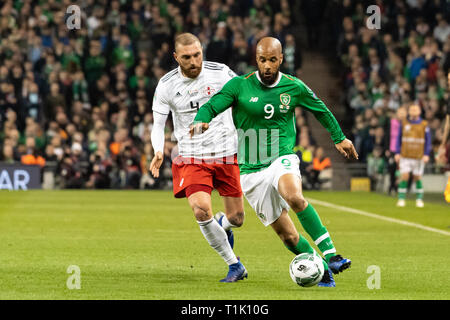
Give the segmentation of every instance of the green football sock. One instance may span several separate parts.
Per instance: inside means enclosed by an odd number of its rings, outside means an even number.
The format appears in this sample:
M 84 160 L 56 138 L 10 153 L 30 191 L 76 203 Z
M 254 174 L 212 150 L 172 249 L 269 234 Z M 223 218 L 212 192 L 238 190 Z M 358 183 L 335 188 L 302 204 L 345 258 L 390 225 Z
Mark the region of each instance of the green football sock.
M 330 236 L 326 228 L 322 223 L 318 214 L 314 207 L 309 203 L 305 210 L 297 213 L 297 216 L 304 229 L 309 235 L 313 240 L 317 246 L 321 251 L 325 258 L 328 263 L 330 258 L 336 255 L 336 250 L 334 246 Z
M 296 246 L 286 246 L 287 248 L 288 249 L 296 255 L 300 254 L 301 253 L 314 253 L 315 250 L 313 249 L 307 240 L 299 235 L 299 240 Z M 323 259 L 324 270 L 328 270 L 328 264 Z
M 406 197 L 407 187 L 407 181 L 400 181 L 398 188 L 398 199 L 403 199 L 403 201 Z
M 309 243 L 303 236 L 302 238 L 299 234 L 299 240 L 296 246 L 287 246 L 286 244 L 287 249 L 288 249 L 292 252 L 297 255 L 301 253 L 312 253 L 315 251 L 314 250 Z
M 417 180 L 419 181 L 416 181 L 416 198 L 417 200 L 422 199 L 423 199 L 423 194 L 424 190 L 423 189 L 423 185 L 421 180 Z

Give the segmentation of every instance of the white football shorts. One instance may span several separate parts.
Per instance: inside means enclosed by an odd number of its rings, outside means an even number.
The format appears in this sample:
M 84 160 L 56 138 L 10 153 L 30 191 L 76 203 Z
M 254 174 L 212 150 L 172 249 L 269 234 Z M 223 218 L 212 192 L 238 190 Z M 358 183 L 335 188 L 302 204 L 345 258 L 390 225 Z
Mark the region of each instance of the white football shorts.
M 278 182 L 281 176 L 285 174 L 293 174 L 302 177 L 299 169 L 300 161 L 296 154 L 289 154 L 278 158 L 268 167 L 256 172 L 240 175 L 241 186 L 245 197 L 263 224 L 267 226 L 276 221 L 280 216 L 283 208 L 289 211 L 290 207 L 278 192 Z
M 424 172 L 424 168 L 425 166 L 424 162 L 420 159 L 405 158 L 401 157 L 399 163 L 399 168 L 400 174 L 408 173 L 412 172 L 414 176 L 422 176 Z

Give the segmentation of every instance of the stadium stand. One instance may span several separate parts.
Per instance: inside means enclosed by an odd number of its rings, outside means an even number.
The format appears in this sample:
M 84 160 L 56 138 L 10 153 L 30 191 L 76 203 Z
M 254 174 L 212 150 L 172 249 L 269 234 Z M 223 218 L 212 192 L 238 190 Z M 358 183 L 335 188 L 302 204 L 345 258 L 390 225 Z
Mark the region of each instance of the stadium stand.
M 347 111 L 351 114 L 353 139 L 361 160 L 367 163 L 367 173 L 375 183 L 387 173 L 390 177 L 389 191 L 395 190 L 395 165 L 393 155 L 399 121 L 406 117 L 405 107 L 414 102 L 422 107 L 422 117 L 427 120 L 432 134 L 432 150 L 427 168 L 428 173 L 440 173 L 450 169 L 450 148 L 447 143 L 447 158 L 443 161 L 437 158 L 438 148 L 442 140 L 445 115 L 449 97 L 447 86 L 447 77 L 450 67 L 450 5 L 445 1 L 418 1 L 414 0 L 392 1 L 375 1 L 381 12 L 381 26 L 379 30 L 366 28 L 367 15 L 364 10 L 372 1 L 347 1 L 335 3 L 339 19 L 336 19 L 335 27 L 338 32 L 336 47 L 339 62 L 342 66 L 342 79 Z
M 423 111 L 422 117 L 428 121 L 433 137 L 433 150 L 437 152 L 436 148 L 441 142 L 443 130 L 443 121 L 449 96 L 447 88 L 447 77 L 450 67 L 450 44 L 449 5 L 442 1 L 377 1 L 382 13 L 382 26 L 380 30 L 365 28 L 365 16 L 360 14 L 363 4 L 344 0 L 342 10 L 347 12 L 341 21 L 342 25 L 337 46 L 337 53 L 344 68 L 342 75 L 345 89 L 345 102 L 348 109 L 354 116 L 353 131 L 355 145 L 363 161 L 369 161 L 381 151 L 381 157 L 387 160 L 392 154 L 398 121 L 406 116 L 404 108 L 413 102 L 419 103 Z M 434 152 L 430 160 L 435 163 Z M 441 170 L 440 166 L 435 170 Z
M 65 11 L 72 3 L 67 0 L 8 0 L 0 2 L 0 161 L 7 163 L 38 164 L 42 167 L 42 188 L 171 188 L 171 157 L 176 144 L 172 138 L 171 121 L 167 125 L 164 168 L 161 177 L 155 181 L 147 171 L 153 155 L 150 138 L 152 126 L 152 99 L 154 90 L 161 76 L 176 66 L 172 56 L 174 36 L 181 32 L 192 32 L 200 38 L 204 46 L 206 59 L 227 64 L 239 75 L 255 69 L 254 53 L 257 40 L 268 35 L 277 36 L 284 46 L 285 54 L 284 72 L 297 75 L 302 63 L 299 43 L 293 27 L 300 22 L 292 10 L 298 1 L 243 0 L 210 1 L 92 0 L 80 2 L 81 16 L 81 29 L 69 30 L 66 24 L 70 15 Z M 297 123 L 305 132 L 308 124 L 301 114 Z M 307 140 L 308 148 L 312 150 L 313 138 Z

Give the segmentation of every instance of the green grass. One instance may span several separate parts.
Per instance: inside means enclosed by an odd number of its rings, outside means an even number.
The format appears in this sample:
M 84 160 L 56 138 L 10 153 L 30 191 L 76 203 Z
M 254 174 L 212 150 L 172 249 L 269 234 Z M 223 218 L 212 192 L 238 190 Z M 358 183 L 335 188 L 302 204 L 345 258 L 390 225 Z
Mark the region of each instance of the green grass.
M 450 299 L 450 279 L 446 270 L 450 263 L 450 236 L 440 234 L 318 206 L 316 208 L 332 236 L 338 251 L 352 259 L 352 268 L 336 276 L 337 288 L 302 288 L 295 285 L 289 277 L 288 266 L 293 256 L 284 246 L 270 227 L 266 228 L 260 223 L 253 211 L 246 202 L 246 219 L 243 227 L 235 231 L 235 251 L 241 258 L 249 272 L 249 279 L 237 283 L 225 284 L 217 282 L 227 273 L 227 266 L 208 245 L 200 232 L 186 199 L 174 199 L 169 191 L 38 191 L 14 192 L 0 191 L 0 299 L 265 299 Z M 308 197 L 450 231 L 450 206 L 444 203 L 432 202 L 422 209 L 415 208 L 410 200 L 406 208 L 395 208 L 395 198 L 371 193 L 327 192 L 307 192 Z M 69 290 L 66 285 L 69 275 L 66 271 L 71 264 L 81 268 L 81 290 Z M 381 288 L 370 290 L 366 283 L 371 274 L 366 273 L 370 265 L 379 266 L 381 273 Z M 213 211 L 224 210 L 219 195 L 213 193 Z M 292 211 L 292 217 L 302 234 L 306 235 Z

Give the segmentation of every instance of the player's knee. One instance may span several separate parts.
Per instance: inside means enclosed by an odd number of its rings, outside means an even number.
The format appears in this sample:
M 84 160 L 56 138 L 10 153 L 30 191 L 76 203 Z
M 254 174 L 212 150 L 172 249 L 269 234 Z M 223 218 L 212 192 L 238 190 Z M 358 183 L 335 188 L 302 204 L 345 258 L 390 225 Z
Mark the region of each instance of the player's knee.
M 211 215 L 207 205 L 200 203 L 194 203 L 192 207 L 194 214 L 195 217 L 197 221 L 204 221 L 208 220 L 212 218 L 212 215 Z
M 400 180 L 403 181 L 408 181 L 410 176 L 409 173 L 405 173 L 407 174 L 403 174 L 400 176 Z
M 292 194 L 294 195 L 289 195 L 286 199 L 287 202 L 292 209 L 296 212 L 301 212 L 301 211 L 305 210 L 308 205 L 308 204 L 304 197 L 300 194 Z
M 293 247 L 297 245 L 299 240 L 299 236 L 298 233 L 289 233 L 285 234 L 280 234 L 280 237 L 283 242 L 286 246 Z
M 237 227 L 241 227 L 243 225 L 245 213 L 243 212 L 245 211 L 237 211 L 232 214 L 228 215 L 227 214 L 227 218 L 230 223 Z

